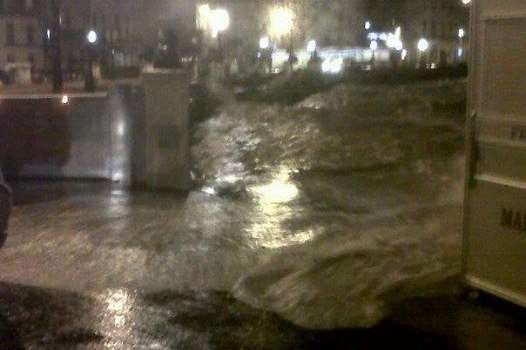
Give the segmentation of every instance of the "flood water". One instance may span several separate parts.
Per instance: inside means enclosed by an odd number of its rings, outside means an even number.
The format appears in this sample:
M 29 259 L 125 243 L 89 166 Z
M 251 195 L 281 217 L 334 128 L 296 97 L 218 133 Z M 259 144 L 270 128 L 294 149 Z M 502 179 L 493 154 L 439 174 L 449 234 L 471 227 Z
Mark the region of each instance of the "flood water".
M 2 290 L 14 290 L 12 299 L 2 299 L 8 305 L 15 302 L 14 321 L 24 325 L 33 318 L 32 308 L 44 314 L 61 300 L 86 299 L 98 305 L 89 312 L 78 312 L 77 301 L 59 307 L 67 317 L 59 326 L 67 328 L 72 319 L 103 336 L 107 348 L 126 348 L 130 341 L 166 349 L 194 339 L 198 348 L 207 348 L 208 335 L 177 327 L 173 339 L 162 331 L 152 333 L 146 325 L 161 323 L 154 320 L 172 319 L 192 303 L 205 312 L 209 306 L 222 310 L 224 303 L 206 295 L 228 295 L 255 308 L 272 312 L 300 326 L 318 329 L 371 326 L 383 319 L 392 304 L 411 296 L 445 292 L 434 285 L 460 272 L 460 236 L 463 177 L 463 112 L 456 107 L 465 97 L 464 81 L 419 83 L 400 87 L 343 85 L 290 106 L 228 100 L 211 118 L 194 126 L 192 153 L 196 186 L 188 195 L 161 194 L 150 192 L 130 192 L 118 186 L 84 183 L 24 183 L 16 185 L 17 203 L 12 217 L 9 240 L 0 255 Z M 35 293 L 54 303 L 18 305 L 16 300 L 40 300 Z M 38 328 L 30 328 L 30 342 L 42 335 Z M 161 308 L 150 306 L 149 299 L 161 298 Z M 52 314 L 45 324 L 56 325 Z M 192 295 L 190 302 L 177 296 Z
M 258 258 L 258 266 L 245 272 L 234 288 L 236 297 L 259 308 L 273 311 L 297 324 L 311 328 L 371 326 L 384 316 L 385 307 L 401 298 L 428 292 L 433 283 L 458 273 L 463 172 L 463 111 L 454 107 L 464 98 L 464 82 L 456 81 L 395 87 L 389 86 L 362 87 L 345 85 L 309 98 L 294 106 L 235 103 L 228 105 L 215 117 L 199 126 L 195 135 L 194 158 L 203 183 L 202 192 L 223 201 L 224 209 L 242 203 L 243 209 L 232 216 L 237 219 L 246 216 L 239 233 Z

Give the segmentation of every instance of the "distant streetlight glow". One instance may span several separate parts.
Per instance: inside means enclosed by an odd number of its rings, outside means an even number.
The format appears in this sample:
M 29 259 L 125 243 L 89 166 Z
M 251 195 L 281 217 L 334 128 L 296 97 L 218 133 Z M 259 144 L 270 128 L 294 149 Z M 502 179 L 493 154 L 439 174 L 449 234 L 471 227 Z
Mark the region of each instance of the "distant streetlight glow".
M 276 7 L 271 9 L 270 16 L 270 33 L 274 36 L 279 38 L 290 33 L 292 31 L 294 22 L 294 16 L 293 12 L 289 9 L 284 7 Z
M 374 51 L 378 49 L 378 42 L 374 40 L 373 41 L 372 40 L 370 44 L 370 48 L 373 52 Z
M 64 105 L 69 103 L 69 96 L 67 95 L 63 95 L 61 99 L 61 103 L 64 104 Z
M 403 49 L 401 53 L 401 59 L 404 60 L 407 58 L 408 52 L 406 49 Z
M 342 72 L 344 67 L 344 62 L 343 58 L 339 57 L 337 58 L 329 58 L 323 61 L 322 64 L 321 68 L 323 73 L 332 74 L 338 74 Z
M 472 0 L 462 0 L 462 3 L 465 5 L 469 5 L 470 4 Z
M 397 27 L 394 33 L 388 33 L 387 36 L 386 43 L 387 47 L 394 49 L 398 51 L 402 50 L 403 48 L 403 43 L 401 39 L 401 27 Z
M 52 39 L 51 38 L 51 30 L 49 29 L 47 29 L 46 35 L 48 40 Z
M 270 46 L 270 40 L 268 36 L 267 36 L 260 38 L 259 45 L 260 49 L 265 50 L 269 48 Z
M 429 48 L 430 45 L 429 44 L 428 40 L 424 38 L 423 38 L 418 41 L 417 47 L 420 52 L 426 52 Z
M 210 18 L 211 10 L 209 5 L 207 4 L 203 4 L 198 7 L 197 14 L 197 24 L 199 29 L 203 30 L 207 30 L 209 26 L 210 22 Z
M 220 33 L 228 29 L 230 25 L 230 17 L 228 12 L 224 9 L 215 9 L 210 12 L 209 23 L 212 30 L 212 36 L 215 37 Z
M 461 27 L 458 31 L 458 37 L 462 39 L 463 38 L 465 37 L 465 30 L 462 28 Z
M 365 30 L 369 30 L 371 27 L 371 23 L 370 21 L 366 21 L 364 26 L 365 28 Z
M 317 48 L 317 44 L 315 40 L 310 40 L 307 45 L 307 52 L 311 53 L 311 54 L 315 52 Z
M 90 30 L 87 35 L 87 39 L 90 44 L 95 44 L 97 42 L 98 38 L 98 34 L 94 30 Z

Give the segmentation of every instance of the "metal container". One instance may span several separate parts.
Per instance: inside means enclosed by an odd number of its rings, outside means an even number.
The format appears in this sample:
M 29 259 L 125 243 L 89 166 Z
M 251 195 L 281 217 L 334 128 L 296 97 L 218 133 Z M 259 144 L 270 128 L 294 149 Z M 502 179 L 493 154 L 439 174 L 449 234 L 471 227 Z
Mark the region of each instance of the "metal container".
M 463 273 L 466 282 L 469 286 L 492 294 L 522 306 L 526 308 L 526 0 L 478 0 L 472 2 L 470 91 L 467 128 L 468 154 L 464 218 Z
M 190 101 L 190 73 L 183 70 L 159 70 L 143 74 L 145 98 L 144 108 L 145 112 L 142 124 L 142 135 L 136 135 L 137 140 L 144 148 L 142 160 L 144 163 L 140 166 L 143 170 L 134 176 L 137 183 L 146 185 L 149 189 L 160 190 L 186 191 L 191 188 L 192 182 L 190 177 L 189 118 L 188 110 Z

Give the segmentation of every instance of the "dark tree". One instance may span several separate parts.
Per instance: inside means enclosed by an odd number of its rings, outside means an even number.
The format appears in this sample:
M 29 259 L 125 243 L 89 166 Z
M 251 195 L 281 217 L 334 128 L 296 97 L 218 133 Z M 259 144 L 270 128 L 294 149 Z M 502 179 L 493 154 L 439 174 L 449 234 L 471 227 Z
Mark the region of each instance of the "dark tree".
M 50 0 L 51 25 L 51 29 L 50 46 L 52 55 L 52 70 L 53 92 L 61 92 L 63 88 L 62 63 L 62 57 L 61 46 L 62 34 L 60 22 L 61 0 Z
M 174 30 L 170 29 L 165 29 L 162 33 L 161 37 L 159 41 L 159 45 L 157 57 L 155 61 L 155 66 L 159 68 L 177 68 L 181 66 L 180 56 L 179 49 L 180 49 L 179 44 L 178 38 Z

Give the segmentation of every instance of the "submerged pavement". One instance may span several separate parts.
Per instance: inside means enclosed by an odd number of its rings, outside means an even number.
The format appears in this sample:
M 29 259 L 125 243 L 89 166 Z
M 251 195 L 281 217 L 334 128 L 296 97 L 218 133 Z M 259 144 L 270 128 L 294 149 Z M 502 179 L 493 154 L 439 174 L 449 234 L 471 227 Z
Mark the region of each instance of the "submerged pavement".
M 239 249 L 218 249 L 211 239 L 205 250 L 206 239 L 172 231 L 171 224 L 176 225 L 190 198 L 149 193 L 127 193 L 105 184 L 45 183 L 33 182 L 15 184 L 19 188 L 11 235 L 6 249 L 0 253 L 2 281 L 0 285 L 0 349 L 316 349 L 323 348 L 346 349 L 383 349 L 387 348 L 422 349 L 526 349 L 526 320 L 524 312 L 489 298 L 471 302 L 455 294 L 423 298 L 412 298 L 394 305 L 388 318 L 372 329 L 313 331 L 300 328 L 272 313 L 252 308 L 219 289 L 225 278 L 237 271 L 227 272 L 228 266 L 215 266 L 214 256 L 225 255 L 240 259 Z M 193 260 L 183 252 L 193 245 L 207 252 Z M 456 291 L 459 285 L 449 280 L 446 288 Z M 127 217 L 141 216 L 140 220 L 125 223 Z M 183 271 L 190 275 L 187 279 L 181 278 Z M 249 269 L 251 262 L 247 258 L 245 267 Z
M 14 185 L 16 201 L 7 246 L 0 251 L 0 349 L 307 349 L 330 348 L 382 349 L 393 346 L 410 349 L 519 349 L 525 347 L 524 317 L 520 311 L 494 302 L 469 303 L 458 295 L 460 244 L 460 205 L 462 189 L 462 127 L 448 115 L 433 115 L 429 98 L 414 93 L 421 90 L 431 95 L 441 95 L 434 86 L 399 92 L 387 91 L 391 100 L 386 102 L 385 91 L 342 91 L 341 96 L 357 100 L 344 103 L 334 97 L 336 107 L 326 106 L 327 97 L 314 97 L 299 106 L 287 107 L 230 103 L 215 116 L 197 126 L 194 135 L 195 189 L 186 195 L 133 191 L 105 183 L 20 182 Z M 414 96 L 417 103 L 409 103 L 407 96 Z M 323 330 L 311 331 L 297 325 Z

